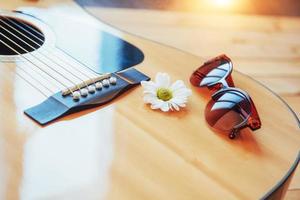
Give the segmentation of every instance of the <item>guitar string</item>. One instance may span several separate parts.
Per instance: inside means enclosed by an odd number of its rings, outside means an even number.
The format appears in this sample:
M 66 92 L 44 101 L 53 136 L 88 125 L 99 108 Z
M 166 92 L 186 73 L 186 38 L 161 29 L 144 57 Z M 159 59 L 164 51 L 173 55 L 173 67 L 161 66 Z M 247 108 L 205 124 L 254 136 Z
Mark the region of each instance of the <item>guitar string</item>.
M 16 68 L 20 69 L 26 73 L 27 74 L 29 74 L 27 75 L 33 78 L 31 79 L 34 79 L 45 88 L 51 92 L 52 93 L 53 93 L 55 92 L 51 90 L 51 89 L 44 85 L 44 83 L 43 83 L 37 79 L 31 74 L 21 67 L 16 65 Z M 0 39 L 0 42 L 16 53 L 19 55 L 20 55 L 25 58 L 25 57 L 16 50 L 14 49 L 8 44 Z M 45 79 L 50 83 L 52 82 L 50 81 L 44 77 L 43 76 L 42 74 L 37 72 L 38 71 L 33 71 L 35 72 Z M 30 64 L 25 62 L 21 64 L 25 64 L 30 67 L 28 68 L 30 69 L 32 68 L 28 65 Z M 56 85 L 55 87 L 57 87 Z
M 50 69 L 58 74 L 62 77 L 64 78 L 71 83 L 77 86 L 78 89 L 80 90 L 80 89 L 75 82 L 74 82 L 67 77 L 64 76 L 61 72 L 57 71 L 50 66 L 39 58 L 38 58 L 25 49 L 14 41 L 7 37 L 7 36 L 0 32 L 0 35 L 4 36 L 4 37 L 15 45 L 17 46 L 24 51 L 33 57 L 38 60 Z M 73 91 L 71 90 L 69 88 L 66 84 L 60 81 L 52 76 L 55 80 L 59 82 L 65 87 L 70 90 L 70 92 L 72 91 L 73 94 Z M 23 57 L 27 60 L 31 62 L 34 66 L 39 67 L 38 65 L 34 63 L 24 56 Z M 49 75 L 50 75 L 49 73 L 45 72 L 46 73 Z M 20 56 L 20 53 L 19 54 Z
M 86 87 L 88 87 L 87 83 L 83 79 L 79 77 L 69 70 L 65 68 L 60 64 L 55 61 L 50 59 L 50 58 L 46 56 L 42 53 L 38 51 L 37 52 L 42 55 L 50 61 L 51 61 L 62 69 L 73 75 L 75 77 L 81 81 L 85 83 Z M 4 29 L 7 32 L 22 42 L 26 45 L 34 50 L 38 50 L 35 48 L 31 45 L 25 41 L 23 40 L 13 33 L 6 29 L 2 26 L 0 24 L 0 27 Z M 1 22 L 1 18 L 0 20 Z
M 15 71 L 14 74 L 15 74 L 20 78 L 22 79 L 34 88 L 39 92 L 46 97 L 49 97 L 49 95 L 44 92 L 34 84 L 22 75 L 17 71 Z M 25 70 L 19 67 L 17 67 L 17 68 L 22 70 L 25 74 L 37 82 L 39 83 L 41 82 L 32 75 Z M 43 84 L 39 84 L 41 85 L 45 88 L 51 93 L 54 92 L 52 91 L 44 85 Z M 4 45 L 8 45 L 6 43 L 1 40 L 0 41 L 0 42 L 4 44 Z M 5 78 L 10 78 L 7 76 L 5 76 Z M 10 71 L 11 73 L 11 70 Z
M 43 46 L 42 45 L 38 43 L 23 33 L 13 27 L 4 21 L 0 18 L 0 21 L 6 25 L 10 28 L 17 32 L 21 35 L 25 37 L 26 38 L 31 41 L 39 47 Z M 67 65 L 74 69 L 78 72 L 83 75 L 89 79 L 93 78 L 86 75 L 82 72 L 76 67 L 71 65 Z M 88 86 L 85 80 L 84 80 L 80 77 L 75 74 L 71 71 L 66 69 L 66 70 L 74 76 L 76 77 L 85 83 L 86 86 Z M 60 61 L 64 61 L 65 60 L 61 59 L 55 54 L 51 51 L 48 51 L 46 48 L 46 51 L 50 53 L 60 60 Z M 27 45 L 34 50 L 37 50 L 37 48 L 35 48 L 29 44 L 23 41 Z M 62 68 L 65 69 L 63 66 L 57 62 L 55 61 L 53 61 L 54 63 L 58 65 Z M 42 42 L 44 42 L 44 41 L 40 39 L 36 36 L 32 34 L 34 36 Z M 46 57 L 47 57 L 46 55 L 40 52 L 39 53 L 41 54 Z M 5 19 L 9 20 L 11 19 L 7 18 Z M 63 62 L 66 64 L 68 63 Z M 24 30 L 28 31 L 25 29 L 24 29 Z M 20 39 L 19 37 L 18 39 Z
M 45 93 L 35 85 L 21 75 L 17 72 L 14 73 L 30 85 L 34 88 L 44 96 L 47 98 L 50 96 Z
M 40 70 L 38 67 L 38 70 L 34 70 L 32 68 L 29 64 L 31 63 L 25 62 L 23 64 L 22 62 L 22 66 L 24 64 L 26 65 L 28 69 L 30 69 L 43 79 L 45 79 L 47 83 L 48 83 L 53 86 L 51 87 L 58 89 L 58 90 L 62 90 L 65 88 L 62 88 L 59 86 L 55 84 L 53 84 L 57 82 L 50 81 L 48 77 L 47 78 L 43 72 L 42 74 L 39 70 Z M 27 76 L 34 76 L 30 74 L 27 70 L 20 66 L 19 67 L 16 63 L 15 67 L 21 70 L 27 74 L 29 75 Z M 55 90 L 51 90 L 53 89 L 48 88 L 40 81 L 35 80 L 38 82 L 44 87 L 51 91 L 51 93 L 54 93 L 58 91 Z M 9 48 L 6 44 L 3 43 L 6 43 L 0 40 L 1 44 L 2 43 Z M 20 60 L 22 59 L 23 60 L 21 57 Z
M 54 92 L 43 84 L 41 84 L 41 82 L 35 77 L 25 70 L 21 68 L 16 68 L 19 69 L 25 74 L 36 82 L 37 82 L 51 94 Z M 27 82 L 31 82 L 30 83 L 32 82 L 30 81 L 26 78 L 24 77 L 26 76 L 21 75 L 21 73 L 17 71 L 13 72 L 19 76 L 19 77 Z M 34 84 L 33 83 L 30 85 L 34 85 L 34 88 L 37 89 L 43 94 L 48 97 L 49 96 Z M 11 69 L 10 72 L 12 72 Z
M 42 40 L 39 39 L 41 38 L 38 38 L 38 37 L 34 35 L 30 32 L 25 29 L 11 20 L 12 23 L 14 23 L 19 26 L 19 27 L 24 29 L 24 31 L 26 31 L 34 36 L 41 41 L 41 42 L 45 42 Z M 24 35 L 25 37 L 29 39 L 36 44 L 38 45 L 40 45 L 31 39 L 32 38 L 27 37 L 25 36 L 27 35 Z M 52 84 L 52 86 L 55 82 L 56 84 L 56 82 L 49 81 L 48 78 L 47 78 L 43 77 L 48 80 L 48 82 Z M 12 27 L 11 28 L 23 35 L 22 33 Z M 8 26 L 10 25 L 6 23 L 0 18 L 1 21 Z M 34 71 L 38 73 L 39 73 L 40 76 L 44 76 L 38 71 Z M 61 88 L 60 87 L 56 85 L 55 87 Z M 4 16 L 0 16 L 4 18 L 6 17 Z M 29 25 L 27 26 L 31 28 Z M 41 70 L 40 68 L 37 69 Z M 42 71 L 45 73 L 47 72 Z M 8 18 L 7 18 L 8 20 L 10 19 Z M 41 36 L 43 36 L 42 33 Z M 49 52 L 51 52 L 50 50 Z
M 53 93 L 57 92 L 57 90 L 63 90 L 64 88 L 65 87 L 61 87 L 58 82 L 49 80 L 49 78 L 53 78 L 52 77 L 48 77 L 48 75 L 44 73 L 41 69 L 37 68 L 37 70 L 33 70 L 35 69 L 33 68 L 29 65 L 31 63 L 25 62 L 27 67 L 27 68 L 31 70 L 37 74 L 54 88 L 56 88 L 55 92 L 54 90 Z M 17 68 L 21 68 L 22 67 L 16 66 Z M 34 65 L 33 67 L 35 67 Z
M 91 78 L 91 75 L 92 74 L 93 76 L 98 76 L 99 74 L 83 63 L 74 58 L 58 47 L 55 47 L 54 50 L 56 49 L 61 51 L 63 55 L 67 55 L 66 56 L 71 58 L 71 60 L 76 61 L 77 64 L 81 67 L 82 67 L 82 71 L 81 71 L 74 66 L 73 68 L 77 70 L 88 78 Z M 29 31 L 27 30 L 23 27 L 15 22 L 11 19 L 8 18 L 9 22 L 10 22 L 17 26 L 40 41 L 43 42 L 40 38 L 33 34 Z M 39 32 L 31 27 L 27 24 L 21 22 L 22 25 L 26 26 L 26 27 L 42 37 L 43 39 L 44 37 L 44 35 Z M 68 62 L 64 59 L 57 55 L 53 52 L 47 49 L 48 52 L 52 53 L 60 60 L 66 64 L 72 66 L 72 64 Z
M 8 40 L 14 44 L 27 53 L 33 57 L 37 60 L 38 60 L 49 68 L 51 69 L 62 77 L 64 78 L 71 83 L 75 85 L 76 85 L 76 83 L 72 81 L 72 80 L 65 76 L 60 72 L 55 69 L 53 69 L 53 68 L 38 57 L 37 57 L 26 49 L 24 48 L 19 44 L 15 41 L 10 38 L 4 34 L 0 32 L 0 34 L 6 38 Z M 12 33 L 8 31 L 0 25 L 1 28 L 7 32 L 11 34 Z M 16 36 L 14 35 L 13 35 L 14 37 Z
M 79 65 L 84 67 L 84 68 L 88 70 L 94 75 L 100 75 L 92 69 L 90 67 L 83 63 L 78 60 L 67 53 L 63 50 L 58 47 L 56 47 L 57 49 L 61 51 L 68 56 L 78 63 Z M 43 39 L 44 37 L 44 35 L 33 28 L 27 24 L 23 22 L 21 22 L 19 23 L 25 26 L 42 37 Z M 19 25 L 11 19 L 9 20 L 8 18 L 8 20 L 21 28 L 25 31 L 27 32 L 39 40 L 43 42 L 43 40 L 42 40 L 35 35 L 30 32 Z
M 65 89 L 56 84 L 58 83 L 55 81 L 50 81 L 48 76 L 47 78 L 47 75 L 50 76 L 44 72 L 41 68 L 36 68 L 39 70 L 35 70 L 28 64 L 30 63 L 25 62 L 26 65 L 28 69 L 30 69 L 37 74 L 42 78 L 44 79 L 51 85 L 55 88 L 61 90 Z M 28 72 L 23 68 L 17 65 L 15 67 L 19 69 L 20 69 L 26 73 L 30 76 L 31 74 Z M 2 43 L 9 48 L 12 49 L 8 44 L 2 41 L 0 42 Z M 49 90 L 50 89 L 44 86 L 46 85 L 43 85 L 43 86 Z M 41 85 L 43 83 L 39 81 L 38 81 Z M 52 93 L 55 91 L 51 90 Z M 49 77 L 53 79 L 51 76 Z
M 66 64 L 70 66 L 78 72 L 80 73 L 87 78 L 91 79 L 92 78 L 90 74 L 87 74 L 88 72 L 82 70 L 82 71 L 75 66 L 74 66 L 63 59 L 57 55 L 53 52 L 47 49 L 45 50 L 53 55 L 65 64 Z M 11 23 L 18 27 L 35 38 L 41 42 L 45 42 L 44 41 L 20 25 L 18 24 L 8 17 L 4 16 L 1 17 L 5 18 L 9 23 Z M 23 35 L 25 37 L 33 42 L 40 47 L 43 45 L 41 45 L 30 38 L 24 34 L 19 31 L 15 29 L 7 23 L 0 19 L 0 20 L 8 26 L 12 28 L 16 31 Z M 27 24 L 23 22 L 19 22 L 24 26 L 25 26 L 39 35 L 43 38 L 45 36 Z M 82 66 L 91 72 L 88 73 L 92 73 L 94 75 L 98 75 L 98 74 L 87 66 L 81 63 L 79 63 L 81 67 Z M 58 47 L 57 49 L 59 49 Z
M 1 21 L 10 28 L 14 30 L 28 39 L 34 43 L 39 46 L 42 46 L 36 42 L 13 27 L 4 21 L 0 19 Z M 26 44 L 28 46 L 34 50 L 36 50 L 35 48 L 11 32 L 6 29 L 2 26 L 1 27 L 7 32 L 8 32 L 15 37 Z M 32 35 L 37 39 L 43 41 L 35 35 L 34 35 L 30 32 L 14 22 L 11 19 L 7 18 L 8 21 L 15 24 L 16 25 Z M 75 77 L 83 81 L 84 82 L 81 78 L 77 76 L 56 62 L 52 61 L 53 62 L 58 65 L 63 69 L 69 72 Z M 69 64 L 69 66 L 70 66 L 83 75 L 89 78 L 91 76 L 84 74 L 88 72 L 82 73 L 78 68 L 73 66 L 66 62 L 63 62 Z M 43 35 L 28 25 L 24 23 L 21 23 L 34 31 L 43 37 Z M 24 51 L 30 53 L 27 51 L 19 45 L 14 42 L 7 37 L 6 37 L 8 40 L 12 42 L 19 47 L 24 50 Z M 90 70 L 90 71 L 96 75 L 98 75 L 97 73 L 88 67 L 83 65 L 85 67 Z M 37 59 L 39 60 L 53 70 L 52 68 L 42 61 L 43 60 Z M 54 55 L 58 58 L 62 60 L 60 61 L 66 61 L 56 56 L 58 55 Z M 47 57 L 47 59 L 51 60 L 51 59 Z M 44 73 L 48 74 L 48 73 L 44 71 Z M 82 65 L 82 63 L 78 63 L 81 65 Z M 59 73 L 62 77 L 63 75 Z M 71 82 L 71 81 L 69 78 L 68 80 Z M 59 82 L 61 81 L 55 80 Z M 6 35 L 1 34 L 4 36 Z M 86 82 L 85 85 L 87 86 Z M 28 60 L 27 57 L 26 60 Z M 46 57 L 44 54 L 43 55 Z M 33 62 L 32 64 L 34 64 Z M 40 73 L 39 75 L 41 75 Z
M 69 88 L 69 87 L 62 82 L 60 81 L 55 77 L 48 73 L 44 71 L 44 69 L 37 65 L 25 56 L 15 49 L 9 45 L 5 42 L 0 39 L 0 42 L 7 46 L 10 49 L 16 53 L 24 59 L 26 60 L 34 66 L 38 68 L 53 79 L 58 82 L 64 87 L 69 89 L 69 90 L 73 95 L 73 91 L 70 89 Z M 1 32 L 0 34 L 2 34 Z
M 44 88 L 50 92 L 51 94 L 54 93 L 56 92 L 54 91 L 48 87 L 38 79 L 32 74 L 30 73 L 22 67 L 20 67 L 16 65 L 16 68 L 21 70 L 22 71 L 37 82 Z M 25 64 L 28 66 L 29 66 L 27 63 Z M 40 73 L 39 76 L 41 76 Z
M 79 61 L 74 58 L 58 47 L 56 47 L 57 49 L 61 51 L 66 55 L 73 59 L 74 60 L 81 66 L 85 69 L 86 69 L 92 73 L 93 75 L 97 75 L 98 76 L 99 74 L 89 67 L 83 63 Z M 34 37 L 42 42 L 44 41 L 42 40 L 38 37 L 30 32 L 20 25 L 13 21 L 13 19 L 10 19 L 6 17 L 8 21 L 19 27 L 23 30 L 25 31 Z M 44 35 L 33 28 L 27 24 L 23 22 L 20 22 L 20 24 L 21 24 L 39 35 L 43 38 L 44 38 Z M 61 60 L 64 61 L 67 63 L 65 60 Z M 58 56 L 57 56 L 58 58 L 60 57 Z M 3 17 L 5 17 L 4 15 Z M 89 76 L 88 74 L 87 76 Z
M 56 90 L 62 90 L 66 87 L 59 85 L 57 84 L 59 84 L 54 78 L 54 81 L 52 80 L 53 78 L 47 74 L 46 74 L 39 68 L 36 69 L 38 70 L 34 70 L 34 68 L 32 68 L 36 66 L 31 67 L 32 64 L 28 62 L 24 62 L 27 67 L 27 69 L 31 70 L 35 73 L 37 74 L 54 88 L 57 89 L 54 91 L 52 92 L 58 92 Z M 16 68 L 20 68 L 21 69 L 22 67 L 17 65 L 16 63 Z M 23 58 L 19 58 L 19 59 L 24 61 L 24 59 Z M 24 68 L 23 70 L 25 70 Z

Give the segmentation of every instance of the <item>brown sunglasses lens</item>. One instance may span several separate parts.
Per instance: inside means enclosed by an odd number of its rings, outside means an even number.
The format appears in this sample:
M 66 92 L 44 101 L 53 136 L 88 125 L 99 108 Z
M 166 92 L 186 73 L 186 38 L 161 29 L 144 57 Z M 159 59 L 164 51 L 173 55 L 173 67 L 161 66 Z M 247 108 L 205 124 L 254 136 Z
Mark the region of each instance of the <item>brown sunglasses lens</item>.
M 195 86 L 200 87 L 211 86 L 217 83 L 223 78 L 230 73 L 231 69 L 231 64 L 229 60 L 224 59 L 220 58 L 216 58 L 208 62 L 207 62 L 196 70 L 194 71 L 190 78 L 190 82 Z
M 251 106 L 249 101 L 244 95 L 237 91 L 226 91 L 217 95 L 217 96 L 208 103 L 205 112 L 205 117 L 209 125 L 215 129 L 222 132 L 230 132 L 237 128 L 242 128 L 246 124 L 249 117 L 251 113 Z

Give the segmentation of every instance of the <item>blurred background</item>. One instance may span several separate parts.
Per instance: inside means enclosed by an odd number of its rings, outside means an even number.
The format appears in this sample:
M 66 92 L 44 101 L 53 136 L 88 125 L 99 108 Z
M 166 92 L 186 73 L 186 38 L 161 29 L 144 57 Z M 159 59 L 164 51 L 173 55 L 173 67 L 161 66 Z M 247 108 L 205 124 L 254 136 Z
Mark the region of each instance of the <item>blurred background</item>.
M 94 6 L 126 8 L 158 9 L 164 10 L 168 10 L 189 12 L 222 13 L 235 13 L 252 14 L 271 15 L 275 15 L 300 16 L 300 0 L 78 0 L 83 4 L 87 6 Z

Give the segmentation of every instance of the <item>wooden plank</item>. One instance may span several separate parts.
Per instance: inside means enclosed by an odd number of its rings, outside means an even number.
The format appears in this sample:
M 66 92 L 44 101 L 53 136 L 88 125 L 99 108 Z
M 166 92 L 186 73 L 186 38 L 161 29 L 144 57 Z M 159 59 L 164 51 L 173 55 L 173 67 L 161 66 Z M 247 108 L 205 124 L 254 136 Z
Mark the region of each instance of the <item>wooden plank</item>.
M 148 25 L 156 24 L 170 26 L 183 26 L 187 27 L 196 26 L 209 27 L 214 29 L 225 28 L 229 29 L 236 28 L 243 30 L 254 30 L 266 32 L 274 31 L 278 32 L 278 30 L 285 32 L 293 32 L 295 33 L 300 30 L 299 18 L 293 17 L 266 16 L 244 15 L 209 15 L 198 13 L 177 12 L 167 11 L 144 10 L 142 9 L 120 9 L 108 8 L 92 7 L 88 7 L 89 11 L 103 17 L 104 21 L 105 19 L 107 23 L 120 21 L 123 24 L 129 23 L 128 24 L 136 23 L 137 24 L 146 23 L 148 27 Z M 214 23 L 213 22 L 217 21 L 224 22 L 219 24 Z M 119 18 L 123 16 L 127 18 Z M 142 18 L 138 16 L 143 16 Z
M 149 10 L 117 9 L 89 8 L 93 13 L 108 23 L 127 31 L 189 52 L 198 56 L 205 60 L 218 54 L 225 53 L 231 57 L 233 61 L 235 69 L 251 76 L 268 86 L 276 92 L 283 94 L 298 94 L 300 86 L 300 25 L 300 19 L 288 17 L 244 16 L 239 15 L 233 16 L 211 16 L 187 13 L 171 12 L 165 12 Z
M 265 77 L 255 76 L 254 78 L 261 82 L 262 83 L 267 86 L 272 90 L 281 95 L 299 95 L 300 93 L 300 78 L 296 77 L 295 78 L 291 77 L 271 77 L 273 76 Z
M 123 30 L 166 44 L 182 49 L 202 57 L 210 57 L 225 52 L 233 57 L 262 58 L 299 59 L 300 51 L 300 35 L 298 34 L 300 30 L 300 19 L 288 17 L 280 17 L 244 16 L 240 15 L 230 16 L 211 16 L 187 13 L 151 11 L 147 10 L 111 9 L 91 8 L 90 10 L 105 21 Z
M 295 59 L 285 59 L 287 60 L 272 58 L 267 58 L 263 59 L 259 58 L 245 58 L 233 57 L 232 60 L 233 60 L 234 68 L 237 70 L 247 74 L 251 76 L 278 77 L 289 77 L 300 78 L 300 59 L 299 61 Z

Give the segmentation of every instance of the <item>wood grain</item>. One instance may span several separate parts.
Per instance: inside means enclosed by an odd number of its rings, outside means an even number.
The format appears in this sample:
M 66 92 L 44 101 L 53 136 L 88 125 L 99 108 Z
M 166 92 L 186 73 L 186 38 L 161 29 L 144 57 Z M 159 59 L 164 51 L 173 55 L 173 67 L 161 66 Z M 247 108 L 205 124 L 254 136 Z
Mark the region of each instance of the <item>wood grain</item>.
M 172 80 L 182 79 L 193 92 L 186 109 L 180 112 L 164 113 L 152 110 L 142 102 L 142 87 L 136 88 L 109 105 L 94 108 L 70 115 L 46 127 L 40 127 L 23 114 L 23 109 L 43 97 L 31 87 L 13 76 L 7 77 L 7 69 L 15 70 L 14 64 L 1 63 L 0 72 L 0 105 L 0 176 L 0 199 L 172 199 L 258 199 L 278 183 L 281 178 L 286 174 L 297 156 L 300 146 L 299 127 L 294 117 L 284 103 L 271 92 L 249 77 L 235 71 L 233 76 L 237 86 L 249 92 L 255 103 L 262 119 L 262 128 L 255 132 L 245 129 L 238 140 L 229 140 L 227 136 L 213 132 L 205 122 L 203 112 L 209 97 L 190 85 L 188 80 L 192 71 L 205 60 L 193 55 L 127 34 L 104 25 L 102 29 L 119 36 L 141 48 L 145 54 L 145 61 L 136 67 L 153 78 L 158 71 L 170 73 Z M 41 5 L 51 8 L 49 12 L 63 16 L 72 14 L 74 20 L 89 21 L 90 17 L 68 0 L 58 2 L 42 1 Z M 6 3 L 12 7 L 11 1 Z M 20 4 L 15 0 L 15 5 Z M 40 4 L 30 3 L 36 6 Z
M 293 96 L 296 101 L 300 102 L 300 66 L 300 18 L 272 16 L 238 15 L 226 15 L 221 16 L 163 11 L 143 10 L 126 9 L 98 8 L 91 7 L 87 9 L 106 22 L 121 29 L 152 40 L 178 48 L 198 56 L 204 60 L 224 52 L 233 59 L 235 69 L 249 75 L 269 87 L 274 91 L 284 97 L 289 96 Z M 298 106 L 291 102 L 289 102 L 294 109 L 299 114 Z
M 87 7 L 89 11 L 107 23 L 120 29 L 158 42 L 178 48 L 203 58 L 204 60 L 224 52 L 232 57 L 235 69 L 248 75 L 265 85 L 278 94 L 289 104 L 299 117 L 300 115 L 300 66 L 300 18 L 273 16 L 237 15 L 225 15 L 220 16 L 164 11 L 143 10 L 131 9 L 120 9 Z M 298 170 L 291 185 L 291 189 L 300 188 L 300 171 Z M 294 190 L 293 195 L 298 193 Z

